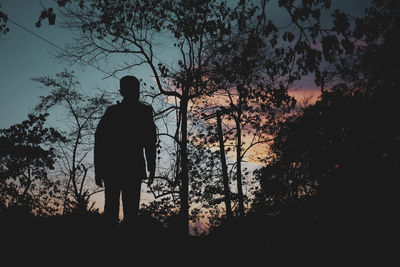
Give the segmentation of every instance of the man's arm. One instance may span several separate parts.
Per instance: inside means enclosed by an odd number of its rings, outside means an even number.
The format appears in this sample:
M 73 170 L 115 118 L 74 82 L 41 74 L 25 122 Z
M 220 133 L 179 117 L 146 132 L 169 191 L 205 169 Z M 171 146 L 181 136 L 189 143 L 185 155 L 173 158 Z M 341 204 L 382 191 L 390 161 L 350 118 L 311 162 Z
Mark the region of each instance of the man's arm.
M 105 147 L 104 147 L 107 141 L 106 133 L 109 115 L 110 113 L 110 108 L 107 108 L 106 112 L 100 120 L 95 132 L 94 155 L 95 178 L 96 185 L 100 186 L 98 187 L 103 187 L 103 185 L 105 162 L 104 158 L 105 154 Z
M 147 165 L 147 170 L 149 171 L 149 175 L 148 184 L 151 185 L 153 181 L 155 175 L 156 161 L 156 144 L 157 140 L 156 131 L 156 127 L 153 120 L 153 114 L 151 106 L 148 110 L 146 118 L 148 120 L 147 129 L 146 139 L 147 139 L 145 143 L 145 153 Z

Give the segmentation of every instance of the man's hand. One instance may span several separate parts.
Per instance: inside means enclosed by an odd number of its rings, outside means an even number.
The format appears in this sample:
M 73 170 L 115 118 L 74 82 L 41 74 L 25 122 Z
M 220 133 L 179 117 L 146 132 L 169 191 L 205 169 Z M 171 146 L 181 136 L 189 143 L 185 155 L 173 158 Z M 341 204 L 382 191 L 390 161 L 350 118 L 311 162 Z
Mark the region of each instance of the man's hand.
M 153 183 L 155 175 L 155 172 L 153 171 L 151 171 L 148 178 L 148 186 L 149 186 Z
M 97 186 L 102 187 L 103 187 L 103 179 L 98 177 L 97 175 L 95 178 L 95 182 Z

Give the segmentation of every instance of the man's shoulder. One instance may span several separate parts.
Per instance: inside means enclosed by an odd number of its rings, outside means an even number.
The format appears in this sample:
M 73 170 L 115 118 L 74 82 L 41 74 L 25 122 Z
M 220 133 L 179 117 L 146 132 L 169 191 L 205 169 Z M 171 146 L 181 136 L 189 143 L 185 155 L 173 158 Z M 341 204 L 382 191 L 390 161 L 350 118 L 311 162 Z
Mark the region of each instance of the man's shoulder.
M 116 104 L 108 106 L 105 113 L 108 115 L 115 115 L 123 113 L 126 113 L 130 108 L 127 109 L 127 106 L 125 106 L 120 102 L 116 103 Z M 151 105 L 147 103 L 143 102 L 139 102 L 135 105 L 137 106 L 133 109 L 139 114 L 143 114 L 142 115 L 146 114 L 153 115 L 153 109 Z
M 139 104 L 140 107 L 144 112 L 153 114 L 153 109 L 151 105 L 147 103 L 143 102 L 140 101 Z
M 116 104 L 108 106 L 106 110 L 106 113 L 114 112 L 120 109 L 120 107 L 121 103 L 119 102 L 116 103 Z

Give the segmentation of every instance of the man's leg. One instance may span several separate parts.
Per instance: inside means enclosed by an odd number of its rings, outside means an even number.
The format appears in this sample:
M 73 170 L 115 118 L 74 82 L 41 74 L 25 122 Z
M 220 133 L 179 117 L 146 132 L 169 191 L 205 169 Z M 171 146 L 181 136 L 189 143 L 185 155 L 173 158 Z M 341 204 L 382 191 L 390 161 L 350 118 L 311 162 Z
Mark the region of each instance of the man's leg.
M 116 229 L 119 219 L 119 209 L 120 201 L 119 203 L 121 188 L 121 184 L 113 182 L 105 182 L 105 199 L 104 214 L 107 226 L 111 228 L 112 229 Z
M 138 215 L 140 201 L 141 181 L 130 177 L 130 180 L 128 177 L 124 183 L 122 190 L 122 197 L 124 216 L 124 223 L 133 227 L 133 222 L 134 224 Z

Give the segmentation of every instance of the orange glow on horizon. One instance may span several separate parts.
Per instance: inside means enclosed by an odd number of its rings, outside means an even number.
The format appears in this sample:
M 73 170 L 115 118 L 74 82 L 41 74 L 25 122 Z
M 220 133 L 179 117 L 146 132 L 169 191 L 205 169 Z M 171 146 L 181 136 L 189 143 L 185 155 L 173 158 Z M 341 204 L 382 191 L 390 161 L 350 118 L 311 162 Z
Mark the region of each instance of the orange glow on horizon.
M 195 110 L 197 106 L 201 111 L 207 104 L 208 108 L 204 111 L 207 115 L 215 112 L 215 110 L 221 107 L 229 108 L 230 101 L 236 102 L 238 97 L 232 94 L 230 99 L 225 93 L 211 96 L 212 97 L 207 96 L 196 99 L 195 102 L 190 102 L 188 108 L 190 110 Z M 321 94 L 320 88 L 309 88 L 307 89 L 289 89 L 288 94 L 296 99 L 297 105 L 301 106 L 308 105 L 313 105 L 317 101 Z M 267 157 L 269 149 L 269 143 L 262 143 L 254 146 L 247 152 L 243 160 L 250 163 L 260 164 L 262 163 L 260 159 L 264 159 Z M 235 144 L 235 140 L 225 140 L 225 144 L 226 154 L 229 158 L 234 159 L 236 158 L 236 152 L 234 148 Z M 243 150 L 247 148 L 248 145 L 252 143 L 253 139 L 253 135 L 248 133 L 246 134 L 243 130 L 242 140 L 243 146 Z M 234 120 L 227 120 L 223 115 L 222 120 L 224 131 L 235 128 L 235 124 Z M 171 104 L 179 104 L 179 100 L 174 97 L 166 97 L 165 102 Z M 208 124 L 216 125 L 216 118 L 211 118 L 204 122 Z M 217 143 L 207 148 L 213 151 L 219 150 L 219 145 Z M 265 135 L 262 137 L 266 140 L 273 138 Z M 188 125 L 191 125 L 192 121 L 188 121 Z
M 288 90 L 288 94 L 296 99 L 297 103 L 301 105 L 307 104 L 312 105 L 317 101 L 321 94 L 321 90 L 318 88 L 310 88 L 308 89 L 290 89 Z

